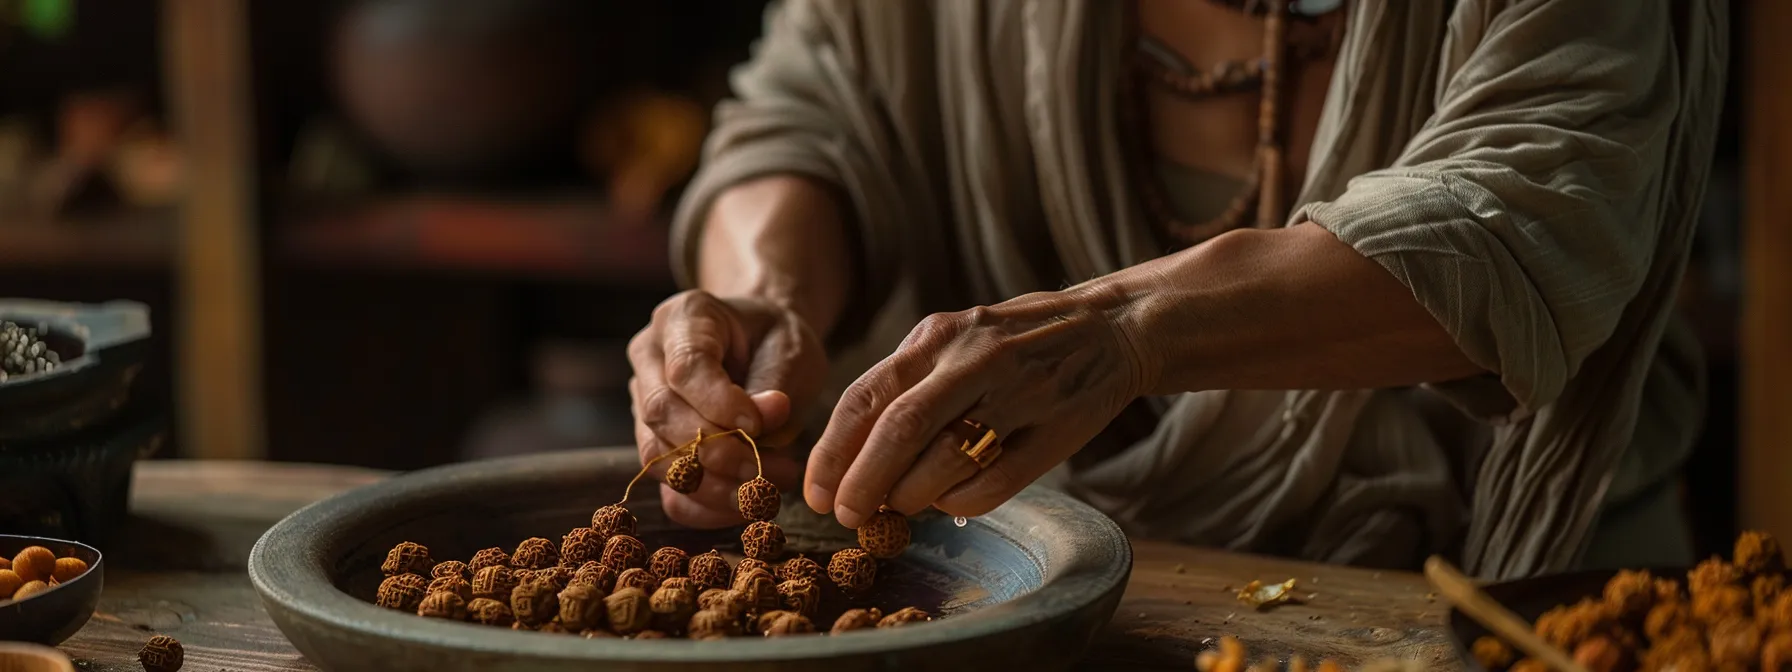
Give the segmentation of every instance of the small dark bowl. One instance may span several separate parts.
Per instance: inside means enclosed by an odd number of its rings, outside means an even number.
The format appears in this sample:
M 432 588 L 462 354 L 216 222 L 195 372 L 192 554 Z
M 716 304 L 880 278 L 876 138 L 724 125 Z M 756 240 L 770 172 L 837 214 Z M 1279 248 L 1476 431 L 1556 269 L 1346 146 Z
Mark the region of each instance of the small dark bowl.
M 0 448 L 10 443 L 51 441 L 68 434 L 104 424 L 120 414 L 128 402 L 134 382 L 146 359 L 150 329 L 148 308 L 140 303 L 73 304 L 17 299 L 0 299 L 0 320 L 47 327 L 46 341 L 62 356 L 62 366 L 46 374 L 13 377 L 0 385 Z
M 59 558 L 74 556 L 88 563 L 88 570 L 82 575 L 29 598 L 16 601 L 0 600 L 0 641 L 20 641 L 54 646 L 69 638 L 85 625 L 94 612 L 103 588 L 104 578 L 103 556 L 97 549 L 77 542 L 46 538 L 5 535 L 0 535 L 0 555 L 10 558 L 29 546 L 45 546 Z

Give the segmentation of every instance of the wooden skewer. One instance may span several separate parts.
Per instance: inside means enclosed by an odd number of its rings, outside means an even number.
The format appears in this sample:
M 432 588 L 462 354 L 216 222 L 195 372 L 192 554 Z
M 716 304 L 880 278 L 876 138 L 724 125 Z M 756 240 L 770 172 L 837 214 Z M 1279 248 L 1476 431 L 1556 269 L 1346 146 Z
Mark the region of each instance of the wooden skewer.
M 1586 668 L 1573 660 L 1571 656 L 1537 636 L 1529 623 L 1506 608 L 1483 591 L 1446 559 L 1432 555 L 1425 564 L 1425 575 L 1433 587 L 1449 602 L 1502 639 L 1514 645 L 1528 655 L 1561 672 L 1589 672 Z

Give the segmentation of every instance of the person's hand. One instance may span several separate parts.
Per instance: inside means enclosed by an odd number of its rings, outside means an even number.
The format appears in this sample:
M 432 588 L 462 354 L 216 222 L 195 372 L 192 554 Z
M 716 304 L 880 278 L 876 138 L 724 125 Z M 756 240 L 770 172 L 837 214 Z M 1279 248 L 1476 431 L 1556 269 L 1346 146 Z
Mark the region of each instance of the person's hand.
M 718 297 L 696 290 L 680 293 L 657 306 L 650 323 L 629 344 L 628 353 L 635 375 L 629 382 L 637 443 L 643 463 L 695 438 L 700 429 L 707 436 L 738 428 L 755 437 L 760 446 L 766 477 L 783 488 L 795 487 L 801 467 L 787 455 L 769 447 L 786 445 L 802 428 L 795 414 L 819 394 L 827 367 L 825 351 L 814 331 L 795 313 L 766 301 Z M 671 520 L 692 527 L 722 527 L 742 522 L 734 499 L 737 486 L 756 475 L 755 460 L 746 445 L 730 437 L 704 442 L 700 451 L 705 473 L 698 491 L 686 496 L 661 485 L 663 507 Z M 670 461 L 661 461 L 652 471 L 661 478 Z
M 857 527 L 882 504 L 909 515 L 931 505 L 949 514 L 971 517 L 991 511 L 1093 439 L 1131 401 L 1154 384 L 1118 307 L 1125 299 L 1084 289 L 1027 295 L 1001 304 L 950 314 L 935 314 L 922 321 L 893 354 L 869 370 L 844 392 L 824 433 L 809 457 L 804 495 L 816 512 L 833 512 L 844 526 Z M 959 448 L 977 434 L 964 432 L 966 418 L 997 432 L 1004 452 L 981 471 Z

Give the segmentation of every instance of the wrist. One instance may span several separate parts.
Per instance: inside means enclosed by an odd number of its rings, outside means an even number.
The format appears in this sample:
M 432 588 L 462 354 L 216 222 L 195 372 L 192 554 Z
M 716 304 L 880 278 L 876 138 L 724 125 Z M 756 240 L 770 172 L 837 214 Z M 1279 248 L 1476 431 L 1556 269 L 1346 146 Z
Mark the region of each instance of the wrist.
M 1163 368 L 1163 353 L 1147 321 L 1150 309 L 1150 292 L 1142 291 L 1137 280 L 1127 277 L 1134 269 L 1126 269 L 1067 289 L 1062 292 L 1073 299 L 1074 303 L 1094 312 L 1097 318 L 1111 329 L 1113 342 L 1128 378 L 1125 390 L 1127 401 L 1152 394 L 1159 387 Z

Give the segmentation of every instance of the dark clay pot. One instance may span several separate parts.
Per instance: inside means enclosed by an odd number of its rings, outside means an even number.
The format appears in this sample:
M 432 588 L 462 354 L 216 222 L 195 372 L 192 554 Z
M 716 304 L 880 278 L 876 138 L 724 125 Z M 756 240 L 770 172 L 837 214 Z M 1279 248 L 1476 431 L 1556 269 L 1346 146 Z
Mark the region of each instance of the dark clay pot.
M 489 180 L 549 163 L 569 146 L 579 120 L 592 99 L 591 4 L 586 0 L 363 0 L 350 6 L 337 25 L 333 57 L 337 92 L 350 120 L 381 152 L 415 177 L 437 181 Z

